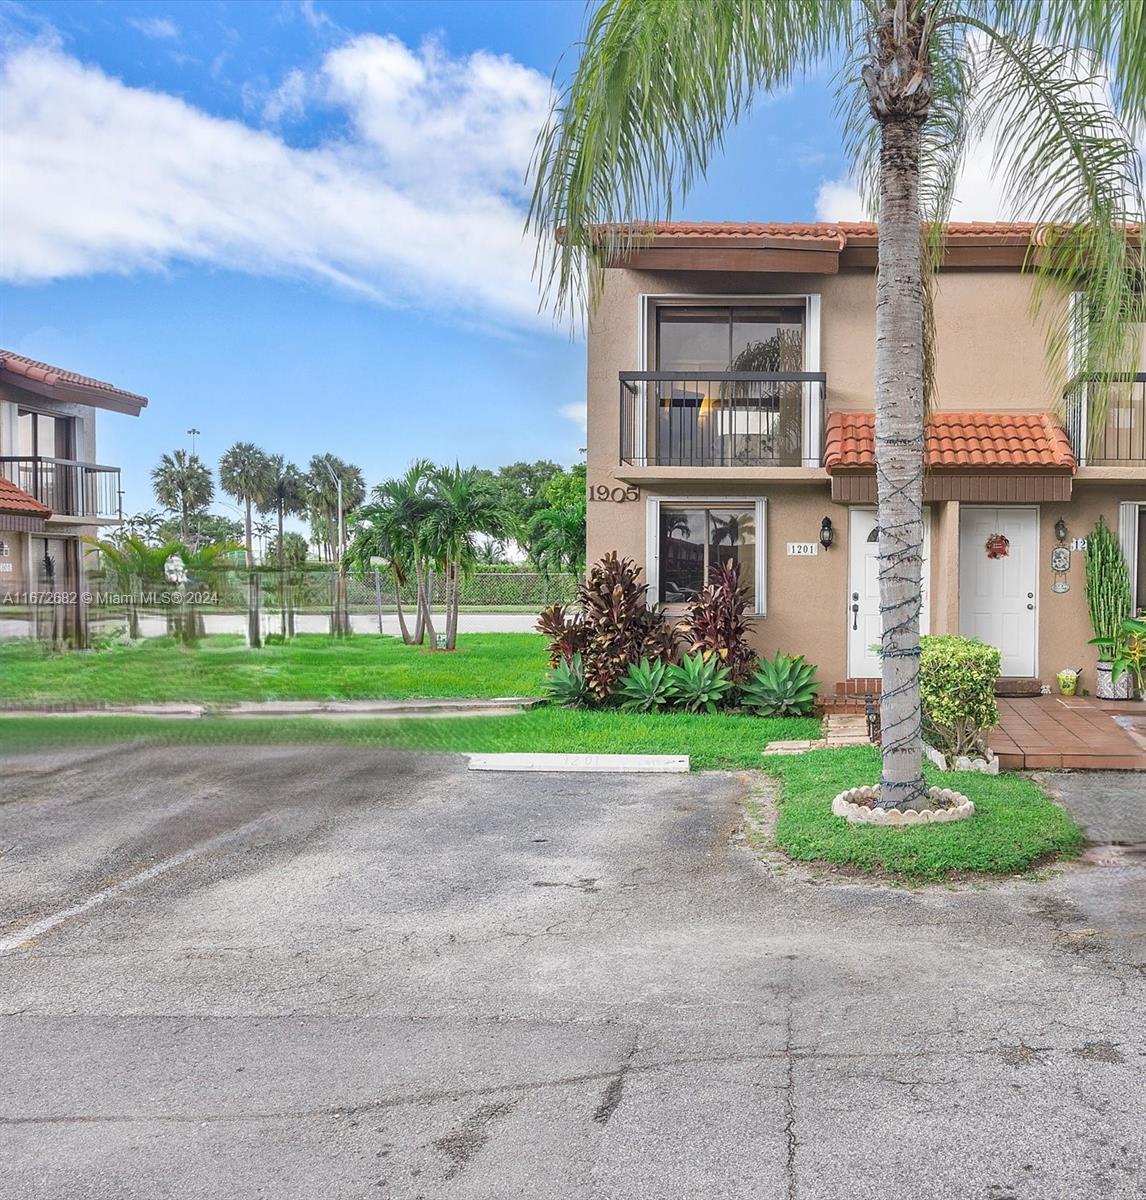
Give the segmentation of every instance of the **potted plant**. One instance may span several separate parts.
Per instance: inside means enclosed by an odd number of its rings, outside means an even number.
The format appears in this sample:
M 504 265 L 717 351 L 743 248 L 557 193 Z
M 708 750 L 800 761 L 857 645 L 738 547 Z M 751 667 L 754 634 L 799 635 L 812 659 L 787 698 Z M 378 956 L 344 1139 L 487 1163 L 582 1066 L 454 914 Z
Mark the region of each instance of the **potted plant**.
M 1142 696 L 1146 688 L 1146 620 L 1126 617 L 1112 636 L 1092 639 L 1092 643 L 1108 652 L 1111 683 L 1114 690 L 1114 699 L 1131 699 Z
M 1113 667 L 1121 639 L 1126 636 L 1123 625 L 1130 611 L 1130 593 L 1128 568 L 1117 540 L 1101 515 L 1097 526 L 1088 538 L 1086 562 L 1086 595 L 1095 637 L 1090 641 L 1100 649 L 1096 668 L 1095 693 L 1099 699 L 1129 699 L 1133 697 L 1133 675 L 1127 675 L 1125 666 L 1116 678 Z

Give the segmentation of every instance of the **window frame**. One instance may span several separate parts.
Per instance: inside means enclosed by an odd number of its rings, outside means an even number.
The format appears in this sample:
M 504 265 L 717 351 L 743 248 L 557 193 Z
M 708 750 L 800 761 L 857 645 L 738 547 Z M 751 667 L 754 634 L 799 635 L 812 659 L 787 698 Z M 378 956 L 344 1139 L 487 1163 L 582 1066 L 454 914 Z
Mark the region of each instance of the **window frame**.
M 754 513 L 756 556 L 754 585 L 755 601 L 754 617 L 767 618 L 767 497 L 738 494 L 712 495 L 660 495 L 648 497 L 646 503 L 646 592 L 649 605 L 659 604 L 660 578 L 660 506 L 704 508 L 752 508 Z M 667 611 L 682 609 L 683 605 L 664 605 Z

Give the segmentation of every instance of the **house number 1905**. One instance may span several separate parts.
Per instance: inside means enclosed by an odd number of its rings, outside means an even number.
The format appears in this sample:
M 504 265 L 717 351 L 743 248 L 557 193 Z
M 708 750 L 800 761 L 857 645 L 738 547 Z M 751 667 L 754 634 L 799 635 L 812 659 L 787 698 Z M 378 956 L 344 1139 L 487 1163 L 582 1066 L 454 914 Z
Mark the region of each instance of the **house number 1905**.
M 634 486 L 616 486 L 611 488 L 607 485 L 590 485 L 587 490 L 588 500 L 620 503 L 640 500 L 640 490 Z

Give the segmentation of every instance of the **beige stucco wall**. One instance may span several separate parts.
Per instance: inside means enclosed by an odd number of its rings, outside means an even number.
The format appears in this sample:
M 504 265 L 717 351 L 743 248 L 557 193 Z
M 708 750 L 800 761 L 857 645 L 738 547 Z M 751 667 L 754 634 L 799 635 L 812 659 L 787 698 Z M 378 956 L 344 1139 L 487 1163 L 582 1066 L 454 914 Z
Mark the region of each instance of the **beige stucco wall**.
M 767 497 L 767 616 L 758 622 L 753 640 L 760 653 L 802 653 L 818 665 L 821 680 L 829 684 L 847 677 L 848 509 L 832 503 L 826 474 L 808 470 L 802 479 L 781 479 L 775 468 L 760 468 L 731 479 L 699 470 L 691 481 L 641 482 L 639 501 L 589 501 L 588 552 L 591 561 L 614 549 L 645 566 L 647 497 Z M 826 372 L 829 409 L 870 408 L 874 370 L 874 277 L 870 271 L 847 271 L 837 275 L 777 275 L 633 272 L 609 270 L 602 300 L 591 322 L 588 346 L 588 485 L 618 488 L 628 473 L 619 466 L 618 371 L 651 368 L 639 360 L 639 295 L 797 295 L 817 292 L 821 297 L 821 368 Z M 1045 362 L 1045 328 L 1030 315 L 1030 279 L 1013 270 L 969 269 L 941 274 L 936 298 L 938 407 L 950 410 L 1032 410 L 1054 406 L 1054 387 Z M 1094 656 L 1085 604 L 1083 555 L 1074 554 L 1068 594 L 1053 594 L 1049 560 L 1055 519 L 1065 515 L 1073 538 L 1089 532 L 1101 511 L 1116 529 L 1119 500 L 1146 499 L 1146 478 L 1130 478 L 1117 484 L 1076 483 L 1072 503 L 1041 506 L 1039 671 L 1045 682 L 1061 667 L 1082 664 L 1092 685 Z M 959 504 L 929 505 L 932 541 L 931 628 L 937 632 L 958 630 Z M 830 515 L 837 534 L 834 548 L 813 558 L 788 558 L 785 543 L 815 540 L 823 515 Z

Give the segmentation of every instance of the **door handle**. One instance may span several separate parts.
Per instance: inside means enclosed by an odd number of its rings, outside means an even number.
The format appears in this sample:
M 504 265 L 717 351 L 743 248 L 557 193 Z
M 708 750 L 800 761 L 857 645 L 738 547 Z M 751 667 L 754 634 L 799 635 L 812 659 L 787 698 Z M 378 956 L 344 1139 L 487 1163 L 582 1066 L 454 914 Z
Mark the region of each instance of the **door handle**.
M 859 603 L 853 603 L 851 609 L 853 616 L 853 625 L 852 627 L 853 631 L 858 630 L 858 621 Z
M 1028 603 L 1026 607 L 1027 607 L 1027 610 L 1034 610 L 1035 606 L 1033 603 Z

